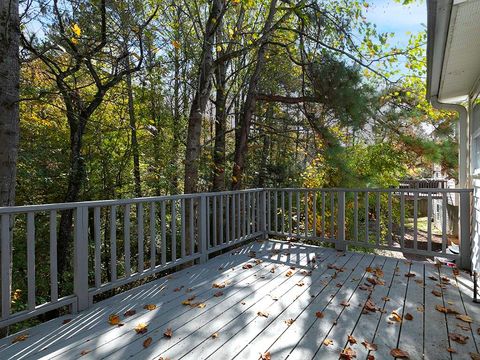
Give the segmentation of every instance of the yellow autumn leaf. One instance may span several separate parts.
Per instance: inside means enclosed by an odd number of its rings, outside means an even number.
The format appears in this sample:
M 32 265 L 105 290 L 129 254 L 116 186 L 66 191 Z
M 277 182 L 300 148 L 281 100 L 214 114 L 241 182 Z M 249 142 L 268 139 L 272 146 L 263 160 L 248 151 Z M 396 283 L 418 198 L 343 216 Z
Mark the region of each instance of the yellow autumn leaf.
M 71 27 L 72 31 L 76 36 L 76 37 L 80 37 L 81 33 L 82 32 L 80 26 L 79 28 L 78 24 L 74 23 Z
M 109 317 L 108 321 L 110 325 L 118 325 L 120 322 L 120 318 L 119 316 L 115 314 L 111 314 Z

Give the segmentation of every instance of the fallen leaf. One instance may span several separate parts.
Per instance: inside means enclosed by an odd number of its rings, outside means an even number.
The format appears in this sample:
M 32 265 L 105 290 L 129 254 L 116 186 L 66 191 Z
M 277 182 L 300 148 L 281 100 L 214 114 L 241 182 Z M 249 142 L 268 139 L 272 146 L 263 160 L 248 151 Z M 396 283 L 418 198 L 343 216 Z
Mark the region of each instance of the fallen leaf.
M 221 291 L 219 291 L 215 293 L 214 296 L 215 297 L 219 297 L 224 295 L 225 294 Z
M 178 287 L 173 290 L 174 292 L 178 292 L 181 291 L 184 286 L 180 286 L 182 287 Z
M 225 283 L 213 283 L 212 286 L 212 288 L 225 288 Z
M 402 350 L 398 348 L 397 348 L 390 350 L 390 353 L 393 357 L 403 359 L 409 359 L 409 354 L 405 351 Z
M 402 317 L 395 311 L 392 311 L 391 315 L 390 316 L 390 320 L 397 322 L 401 322 L 402 321 Z
M 450 283 L 450 279 L 448 277 L 442 276 L 441 278 L 441 282 L 446 284 Z
M 319 311 L 318 310 L 315 314 L 317 318 L 321 318 L 320 319 L 324 317 L 324 316 L 323 312 Z
M 385 296 L 381 298 L 383 299 L 382 300 L 386 302 L 391 300 L 389 297 Z
M 454 276 L 456 276 L 460 275 L 460 270 L 457 268 L 453 268 L 453 271 L 452 269 Z
M 438 278 L 432 275 L 428 277 L 429 279 L 434 281 L 438 281 Z
M 367 350 L 372 351 L 376 351 L 378 347 L 376 344 L 368 342 L 367 340 L 364 340 L 362 343 Z
M 260 358 L 262 360 L 271 360 L 271 356 L 270 352 L 266 352 L 262 354 L 261 353 Z
M 24 333 L 24 334 L 19 335 L 14 338 L 11 342 L 13 344 L 18 342 L 25 341 L 28 337 L 29 336 L 28 333 Z
M 302 287 L 300 286 L 304 286 L 304 282 L 303 281 L 299 281 L 296 285 Z
M 470 327 L 469 325 L 465 325 L 460 323 L 457 323 L 456 326 L 465 331 L 470 331 Z
M 406 313 L 404 317 L 405 319 L 410 321 L 413 320 L 413 315 L 409 313 Z
M 357 342 L 357 340 L 352 335 L 348 335 L 348 343 L 352 344 L 356 344 Z
M 364 307 L 365 310 L 371 312 L 376 312 L 377 308 L 373 300 L 369 299 L 368 299 L 365 304 Z
M 455 353 L 458 352 L 454 349 L 450 347 L 448 347 L 447 350 L 449 353 Z
M 471 352 L 469 354 L 471 358 L 471 360 L 480 360 L 480 355 L 479 353 L 475 353 Z
M 80 353 L 81 356 L 87 355 L 90 351 L 91 350 L 82 350 Z
M 154 304 L 148 304 L 144 306 L 144 309 L 146 309 L 150 311 L 151 311 L 156 309 L 156 305 Z
M 410 273 L 406 273 L 404 276 L 408 278 L 413 277 L 417 276 L 416 275 L 415 273 L 408 272 Z
M 454 309 L 447 307 L 445 307 L 440 305 L 436 305 L 435 307 L 437 311 L 447 314 L 458 314 L 458 311 Z
M 460 334 L 456 333 L 449 333 L 449 337 L 451 340 L 456 342 L 460 344 L 466 344 L 468 338 L 469 338 L 468 336 L 464 336 Z
M 143 347 L 146 348 L 150 346 L 152 342 L 152 338 L 150 337 L 148 337 L 143 343 Z
M 424 306 L 422 305 L 418 306 L 417 307 L 416 309 L 418 309 L 416 310 L 423 313 L 424 311 Z
M 443 294 L 439 291 L 434 289 L 433 291 L 432 289 L 432 294 L 437 297 L 441 297 L 442 295 Z
M 163 335 L 165 336 L 163 337 L 170 338 L 173 336 L 173 332 L 172 328 L 167 328 Z
M 367 358 L 367 360 L 375 360 L 375 357 L 372 355 L 368 355 Z
M 275 267 L 272 267 L 270 270 L 271 273 L 275 273 Z
M 202 309 L 206 307 L 206 304 L 204 303 L 197 303 L 195 307 Z
M 255 259 L 254 261 L 256 265 L 258 265 L 264 261 L 260 259 Z
M 258 311 L 257 314 L 258 316 L 268 318 L 269 314 L 268 312 Z
M 351 306 L 349 305 L 351 304 L 347 301 L 345 300 L 343 301 L 339 304 L 345 307 Z
M 365 280 L 374 285 L 385 285 L 385 282 L 377 278 L 376 278 L 369 277 Z
M 110 325 L 118 325 L 120 322 L 120 318 L 119 316 L 115 314 L 111 314 L 109 317 L 108 321 Z
M 342 350 L 342 351 L 340 354 L 340 359 L 350 360 L 354 358 L 356 358 L 356 352 L 352 349 L 349 347 L 347 348 Z
M 284 321 L 286 322 L 285 323 L 289 326 L 293 324 L 295 320 L 293 319 L 288 319 Z
M 250 269 L 254 266 L 251 264 L 246 264 L 241 267 L 244 269 Z
M 456 318 L 460 320 L 468 323 L 472 323 L 473 321 L 471 317 L 465 314 L 466 315 L 461 314 L 463 315 L 456 315 Z
M 136 310 L 132 309 L 131 310 L 127 310 L 124 314 L 124 317 L 127 317 L 132 316 L 136 314 Z
M 293 272 L 289 270 L 286 274 L 286 277 L 291 277 L 293 274 Z
M 219 333 L 217 332 L 216 332 L 212 334 L 211 337 L 213 339 L 215 339 L 219 337 Z
M 72 319 L 65 319 L 62 321 L 62 325 L 64 325 L 70 322 Z
M 327 339 L 329 338 L 325 339 L 324 338 L 323 344 L 326 346 L 332 345 L 334 343 L 332 339 Z
M 142 334 L 146 333 L 148 329 L 148 325 L 144 323 L 138 323 L 134 329 L 137 334 Z

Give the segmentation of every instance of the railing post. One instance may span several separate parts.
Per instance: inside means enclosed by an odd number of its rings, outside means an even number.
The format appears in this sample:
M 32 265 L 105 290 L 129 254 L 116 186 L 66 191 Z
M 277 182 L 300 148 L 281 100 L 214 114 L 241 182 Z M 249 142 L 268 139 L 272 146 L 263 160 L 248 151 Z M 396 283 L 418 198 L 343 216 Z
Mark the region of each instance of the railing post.
M 264 239 L 268 239 L 267 218 L 267 210 L 266 205 L 267 201 L 266 200 L 266 194 L 267 190 L 263 189 L 262 190 L 260 194 L 260 220 L 259 218 L 260 230 L 262 231 Z
M 2 293 L 1 298 L 1 317 L 4 321 L 10 314 L 11 310 L 11 265 L 12 261 L 11 256 L 11 231 L 10 227 L 11 223 L 11 219 L 9 214 L 1 214 L 1 257 L 0 262 L 1 266 L 0 270 L 1 274 L 1 289 Z
M 460 230 L 459 228 L 460 236 L 460 258 L 458 266 L 462 269 L 469 270 L 471 269 L 471 230 L 470 207 L 470 192 L 464 191 L 460 193 L 459 214 Z
M 337 225 L 337 238 L 335 242 L 335 246 L 336 250 L 341 251 L 346 251 L 347 247 L 345 241 L 345 191 L 341 190 L 337 194 L 338 198 L 338 202 Z
M 74 293 L 77 298 L 77 310 L 80 311 L 86 309 L 89 305 L 88 280 L 88 207 L 78 207 L 75 209 L 74 242 Z M 113 223 L 112 226 L 116 226 Z
M 204 263 L 208 260 L 207 247 L 207 214 L 206 199 L 206 195 L 200 195 L 199 214 L 199 247 L 200 257 L 199 262 Z

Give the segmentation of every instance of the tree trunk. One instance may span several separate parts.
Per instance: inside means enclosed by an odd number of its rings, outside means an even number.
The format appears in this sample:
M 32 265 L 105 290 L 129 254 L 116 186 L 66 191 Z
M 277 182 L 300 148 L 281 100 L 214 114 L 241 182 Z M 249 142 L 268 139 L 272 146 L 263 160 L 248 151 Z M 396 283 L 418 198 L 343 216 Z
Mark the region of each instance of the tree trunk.
M 248 149 L 248 139 L 252 117 L 255 110 L 256 100 L 256 96 L 258 92 L 258 85 L 265 63 L 265 56 L 268 49 L 268 42 L 270 35 L 276 9 L 277 0 L 271 0 L 269 11 L 262 33 L 265 34 L 265 39 L 260 46 L 257 55 L 255 66 L 249 82 L 248 89 L 240 120 L 240 130 L 236 133 L 235 150 L 232 180 L 232 188 L 236 190 L 240 189 L 242 185 L 242 179 L 245 165 L 245 161 Z
M 172 180 L 171 183 L 171 193 L 176 195 L 179 191 L 178 157 L 180 144 L 180 133 L 182 125 L 181 123 L 180 102 L 180 85 L 181 87 L 180 78 L 180 51 L 178 47 L 174 47 L 174 98 L 173 121 L 173 137 L 171 157 Z M 175 32 L 175 40 L 178 44 L 181 42 L 179 28 L 177 28 Z M 177 20 L 179 24 L 181 20 L 181 9 L 178 5 L 177 10 Z
M 132 151 L 133 159 L 134 186 L 134 192 L 136 197 L 142 197 L 141 182 L 140 168 L 140 164 L 139 147 L 137 139 L 137 131 L 135 114 L 134 103 L 133 91 L 132 86 L 132 76 L 129 71 L 126 76 L 126 81 L 128 97 L 128 105 L 129 119 L 131 134 Z M 127 58 L 128 68 L 130 70 L 130 62 Z
M 188 122 L 187 139 L 187 144 L 185 158 L 185 166 L 184 193 L 194 193 L 198 191 L 198 176 L 199 160 L 201 152 L 200 143 L 202 123 L 211 88 L 211 77 L 213 70 L 213 55 L 212 51 L 216 28 L 221 23 L 223 15 L 224 1 L 220 0 L 214 0 L 212 5 L 207 23 L 203 42 L 201 59 L 200 61 L 198 78 L 195 92 L 191 106 Z
M 0 206 L 11 206 L 15 204 L 15 191 L 17 168 L 18 147 L 19 139 L 19 75 L 20 71 L 19 56 L 19 36 L 20 32 L 19 23 L 19 8 L 17 0 L 0 1 L 0 115 Z M 10 252 L 9 286 L 11 290 L 12 272 L 12 245 Z M 0 337 L 4 337 L 8 335 L 8 327 L 0 328 Z M 12 244 L 12 237 L 13 219 L 10 222 L 10 244 Z

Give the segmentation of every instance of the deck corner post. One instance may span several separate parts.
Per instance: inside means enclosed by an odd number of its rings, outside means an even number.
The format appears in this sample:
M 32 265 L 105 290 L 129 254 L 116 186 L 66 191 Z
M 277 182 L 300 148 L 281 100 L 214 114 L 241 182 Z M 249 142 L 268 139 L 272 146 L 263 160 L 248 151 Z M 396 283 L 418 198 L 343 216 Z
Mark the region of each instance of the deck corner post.
M 460 229 L 459 227 L 460 235 L 460 257 L 458 265 L 459 268 L 467 270 L 471 270 L 472 265 L 471 262 L 471 257 L 472 253 L 471 246 L 471 220 L 470 216 L 471 208 L 471 192 L 467 191 L 460 192 L 459 215 Z
M 260 194 L 260 217 L 259 221 L 263 239 L 268 239 L 267 216 L 267 208 L 266 203 L 267 203 L 266 199 L 267 191 L 269 190 L 263 189 L 262 190 Z
M 206 204 L 207 204 L 206 199 L 206 195 L 202 194 L 200 195 L 199 214 L 199 248 L 200 256 L 199 261 L 202 265 L 204 263 L 208 260 L 207 245 L 207 212 L 208 210 Z
M 337 194 L 338 198 L 337 228 L 337 237 L 335 240 L 335 249 L 338 251 L 347 251 L 347 246 L 345 242 L 345 190 L 339 190 Z
M 80 206 L 75 209 L 74 248 L 74 293 L 77 298 L 77 304 L 76 308 L 79 312 L 89 307 L 88 277 L 88 207 L 84 206 Z

